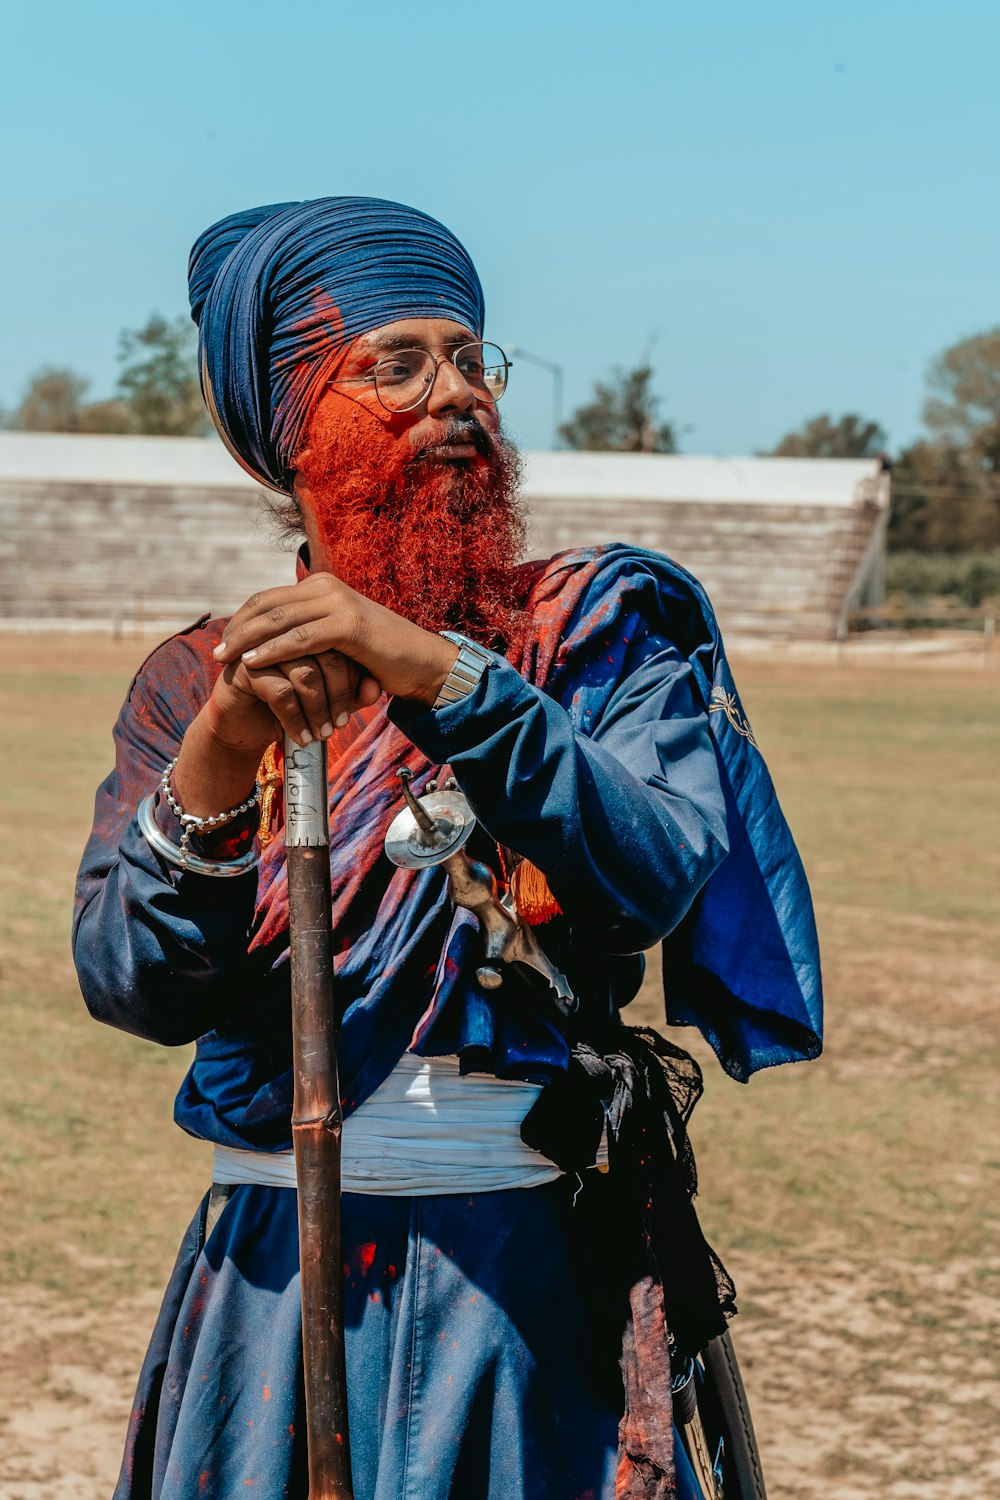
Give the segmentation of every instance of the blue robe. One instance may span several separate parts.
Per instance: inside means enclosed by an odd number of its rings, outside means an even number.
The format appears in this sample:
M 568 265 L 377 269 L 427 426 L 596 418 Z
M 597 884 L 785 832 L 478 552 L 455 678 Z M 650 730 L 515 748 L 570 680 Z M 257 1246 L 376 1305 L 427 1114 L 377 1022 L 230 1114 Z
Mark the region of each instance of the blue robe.
M 397 699 L 361 713 L 330 743 L 331 847 L 341 1079 L 346 1114 L 373 1092 L 408 1046 L 426 1054 L 459 1055 L 464 1068 L 548 1083 L 565 1071 L 570 1051 L 561 1028 L 514 975 L 492 996 L 475 985 L 476 932 L 468 913 L 452 914 L 441 870 L 396 871 L 381 852 L 385 828 L 399 806 L 397 768 L 409 763 L 418 789 L 433 775 L 454 774 L 481 821 L 477 854 L 498 866 L 496 844 L 507 846 L 543 870 L 562 913 L 538 932 L 580 997 L 579 1029 L 604 1027 L 635 996 L 643 976 L 642 951 L 664 941 L 667 1020 L 699 1026 L 732 1076 L 818 1053 L 821 1009 L 815 927 L 802 868 L 730 677 L 709 603 L 694 579 L 658 555 L 618 546 L 560 556 L 528 578 L 531 627 L 515 661 L 496 657 L 473 694 L 441 711 Z M 196 1057 L 179 1092 L 175 1118 L 192 1134 L 224 1145 L 268 1151 L 289 1149 L 292 1094 L 286 887 L 281 837 L 266 849 L 257 873 L 216 882 L 166 866 L 139 834 L 134 815 L 210 693 L 217 670 L 211 655 L 225 622 L 209 621 L 164 644 L 140 670 L 116 727 L 117 767 L 99 790 L 94 830 L 81 867 L 74 939 L 83 994 L 96 1017 L 166 1045 L 197 1040 Z M 176 1347 L 179 1317 L 206 1272 L 191 1245 L 163 1313 L 143 1381 L 118 1497 L 176 1500 L 191 1493 L 200 1452 L 217 1454 L 227 1481 L 207 1493 L 238 1493 L 225 1419 L 207 1414 Z M 548 1419 L 496 1420 L 518 1450 L 525 1485 L 495 1494 L 551 1497 L 613 1494 L 613 1429 L 620 1414 L 598 1355 L 590 1367 L 569 1338 L 552 1381 L 583 1385 L 570 1438 L 561 1446 Z M 271 1211 L 229 1205 L 205 1253 L 221 1253 L 227 1284 L 259 1236 L 265 1261 L 286 1267 L 281 1306 L 295 1299 L 287 1189 L 243 1189 L 243 1201 L 276 1194 Z M 414 1496 L 486 1493 L 485 1481 L 460 1480 L 457 1433 L 464 1408 L 441 1392 L 440 1445 L 407 1471 Z M 247 1311 L 236 1325 L 257 1333 L 238 1347 L 214 1348 L 225 1314 L 201 1352 L 243 1390 L 271 1320 L 253 1277 L 240 1274 Z M 547 1281 L 517 1309 L 497 1265 L 468 1278 L 508 1320 L 523 1327 L 529 1366 L 545 1342 Z M 444 1198 L 434 1200 L 465 1260 L 479 1259 L 504 1195 L 479 1195 L 459 1234 Z M 538 1211 L 537 1231 L 572 1254 L 580 1234 L 563 1202 L 556 1217 L 536 1190 L 523 1194 L 522 1215 Z M 500 1401 L 484 1333 L 460 1383 L 465 1404 Z M 388 1356 L 364 1317 L 348 1333 L 350 1362 L 370 1380 Z M 399 1439 L 384 1411 L 374 1431 L 354 1425 L 375 1398 L 355 1390 L 351 1438 L 360 1454 Z M 285 1492 L 269 1470 L 268 1493 L 301 1494 L 301 1414 L 283 1453 Z M 287 1389 L 297 1357 L 288 1309 L 274 1351 Z M 586 1479 L 566 1467 L 587 1433 L 604 1433 Z M 364 1245 L 376 1207 L 344 1208 Z M 193 1416 L 175 1424 L 162 1404 L 165 1391 Z M 358 1500 L 383 1500 L 377 1481 L 360 1481 Z M 492 1443 L 477 1445 L 482 1475 L 490 1474 Z M 561 1480 L 537 1457 L 549 1440 Z M 149 1456 L 141 1477 L 134 1474 L 137 1453 Z

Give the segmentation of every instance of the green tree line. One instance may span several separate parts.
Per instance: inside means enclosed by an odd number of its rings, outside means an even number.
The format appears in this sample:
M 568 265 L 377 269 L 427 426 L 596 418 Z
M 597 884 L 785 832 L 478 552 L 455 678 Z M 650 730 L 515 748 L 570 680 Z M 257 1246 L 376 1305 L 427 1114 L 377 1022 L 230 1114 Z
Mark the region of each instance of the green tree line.
M 33 373 L 17 407 L 7 415 L 3 425 L 13 430 L 79 433 L 130 433 L 175 436 L 205 435 L 211 428 L 197 379 L 197 335 L 193 323 L 185 316 L 169 320 L 154 312 L 141 329 L 125 329 L 119 337 L 118 358 L 119 371 L 114 395 L 107 400 L 87 401 L 89 381 L 68 367 L 46 366 Z
M 989 551 L 994 558 L 1000 548 L 1000 327 L 958 342 L 934 359 L 927 373 L 927 395 L 921 417 L 929 435 L 890 456 L 882 424 L 856 413 L 816 415 L 785 435 L 769 453 L 782 457 L 873 458 L 883 455 L 891 462 L 894 483 L 889 542 L 892 552 L 948 556 Z M 670 453 L 676 451 L 676 426 L 662 418 L 648 362 L 629 370 L 616 369 L 609 378 L 596 383 L 592 399 L 578 408 L 560 430 L 561 442 L 573 449 Z M 978 592 L 983 570 L 968 566 L 955 590 L 968 599 Z M 957 577 L 954 568 L 942 564 L 940 577 Z M 986 571 L 992 579 L 997 565 L 993 559 Z M 920 569 L 902 569 L 916 577 Z

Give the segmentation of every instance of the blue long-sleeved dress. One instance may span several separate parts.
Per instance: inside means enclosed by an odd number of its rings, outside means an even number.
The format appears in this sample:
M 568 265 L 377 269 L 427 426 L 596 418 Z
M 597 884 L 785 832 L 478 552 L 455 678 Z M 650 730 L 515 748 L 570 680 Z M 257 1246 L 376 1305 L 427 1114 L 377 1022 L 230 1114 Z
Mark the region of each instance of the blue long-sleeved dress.
M 381 841 L 399 805 L 398 768 L 410 765 L 418 791 L 431 776 L 454 775 L 480 819 L 475 852 L 501 873 L 500 844 L 543 871 L 561 912 L 540 934 L 580 998 L 579 1031 L 608 1024 L 638 991 L 645 950 L 665 939 L 668 1004 L 676 1020 L 699 1023 L 732 1074 L 818 1050 L 818 974 L 808 894 L 769 781 L 730 681 L 707 601 L 687 575 L 654 554 L 611 548 L 559 557 L 532 579 L 525 644 L 516 663 L 497 656 L 472 695 L 440 711 L 397 699 L 361 713 L 330 743 L 331 851 L 341 1083 L 346 1114 L 378 1088 L 404 1050 L 460 1057 L 463 1068 L 547 1084 L 566 1070 L 570 1047 L 556 1018 L 516 976 L 490 996 L 476 986 L 477 938 L 473 918 L 452 912 L 441 870 L 401 871 L 387 862 Z M 569 1497 L 614 1494 L 621 1403 L 612 1337 L 600 1333 L 622 1283 L 596 1190 L 584 1214 L 559 1183 L 527 1191 L 415 1200 L 344 1197 L 351 1451 L 358 1500 L 412 1496 Z M 94 1016 L 158 1043 L 197 1043 L 175 1110 L 181 1127 L 219 1145 L 269 1152 L 289 1149 L 292 1087 L 286 885 L 281 835 L 264 850 L 257 871 L 215 881 L 168 866 L 140 835 L 135 816 L 211 691 L 223 621 L 206 621 L 159 647 L 136 677 L 116 727 L 117 765 L 98 792 L 94 829 L 81 866 L 73 941 L 82 990 Z M 304 1494 L 294 1193 L 249 1185 L 236 1189 L 206 1244 L 203 1206 L 185 1241 L 144 1368 L 117 1497 L 182 1500 L 197 1494 Z

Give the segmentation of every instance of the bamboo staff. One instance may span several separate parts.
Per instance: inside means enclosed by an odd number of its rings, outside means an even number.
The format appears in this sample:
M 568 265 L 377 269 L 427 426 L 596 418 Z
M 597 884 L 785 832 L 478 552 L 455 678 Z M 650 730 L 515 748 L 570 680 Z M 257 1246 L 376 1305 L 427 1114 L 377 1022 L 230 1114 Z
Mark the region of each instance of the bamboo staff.
M 294 1087 L 292 1126 L 297 1175 L 304 1366 L 310 1500 L 353 1500 L 347 1416 L 347 1392 L 342 1295 L 341 1225 L 340 1221 L 342 1120 L 336 1055 L 328 812 L 327 745 L 318 739 L 304 748 L 286 737 L 284 764 L 286 852 L 289 896 Z

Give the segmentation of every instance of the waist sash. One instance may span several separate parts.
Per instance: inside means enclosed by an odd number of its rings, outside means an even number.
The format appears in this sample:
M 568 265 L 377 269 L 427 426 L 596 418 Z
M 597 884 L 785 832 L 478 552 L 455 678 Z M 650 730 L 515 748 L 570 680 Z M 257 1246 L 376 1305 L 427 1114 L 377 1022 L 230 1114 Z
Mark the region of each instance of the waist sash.
M 461 1075 L 457 1057 L 424 1058 L 406 1052 L 380 1087 L 345 1120 L 342 1142 L 342 1191 L 387 1196 L 421 1196 L 465 1192 L 485 1192 L 540 1186 L 562 1175 L 558 1165 L 521 1141 L 520 1124 L 540 1092 L 539 1085 L 485 1075 Z M 252 1184 L 294 1188 L 296 1184 L 293 1152 L 268 1153 L 215 1146 L 213 1181 L 221 1185 Z M 597 1163 L 607 1162 L 604 1142 Z

